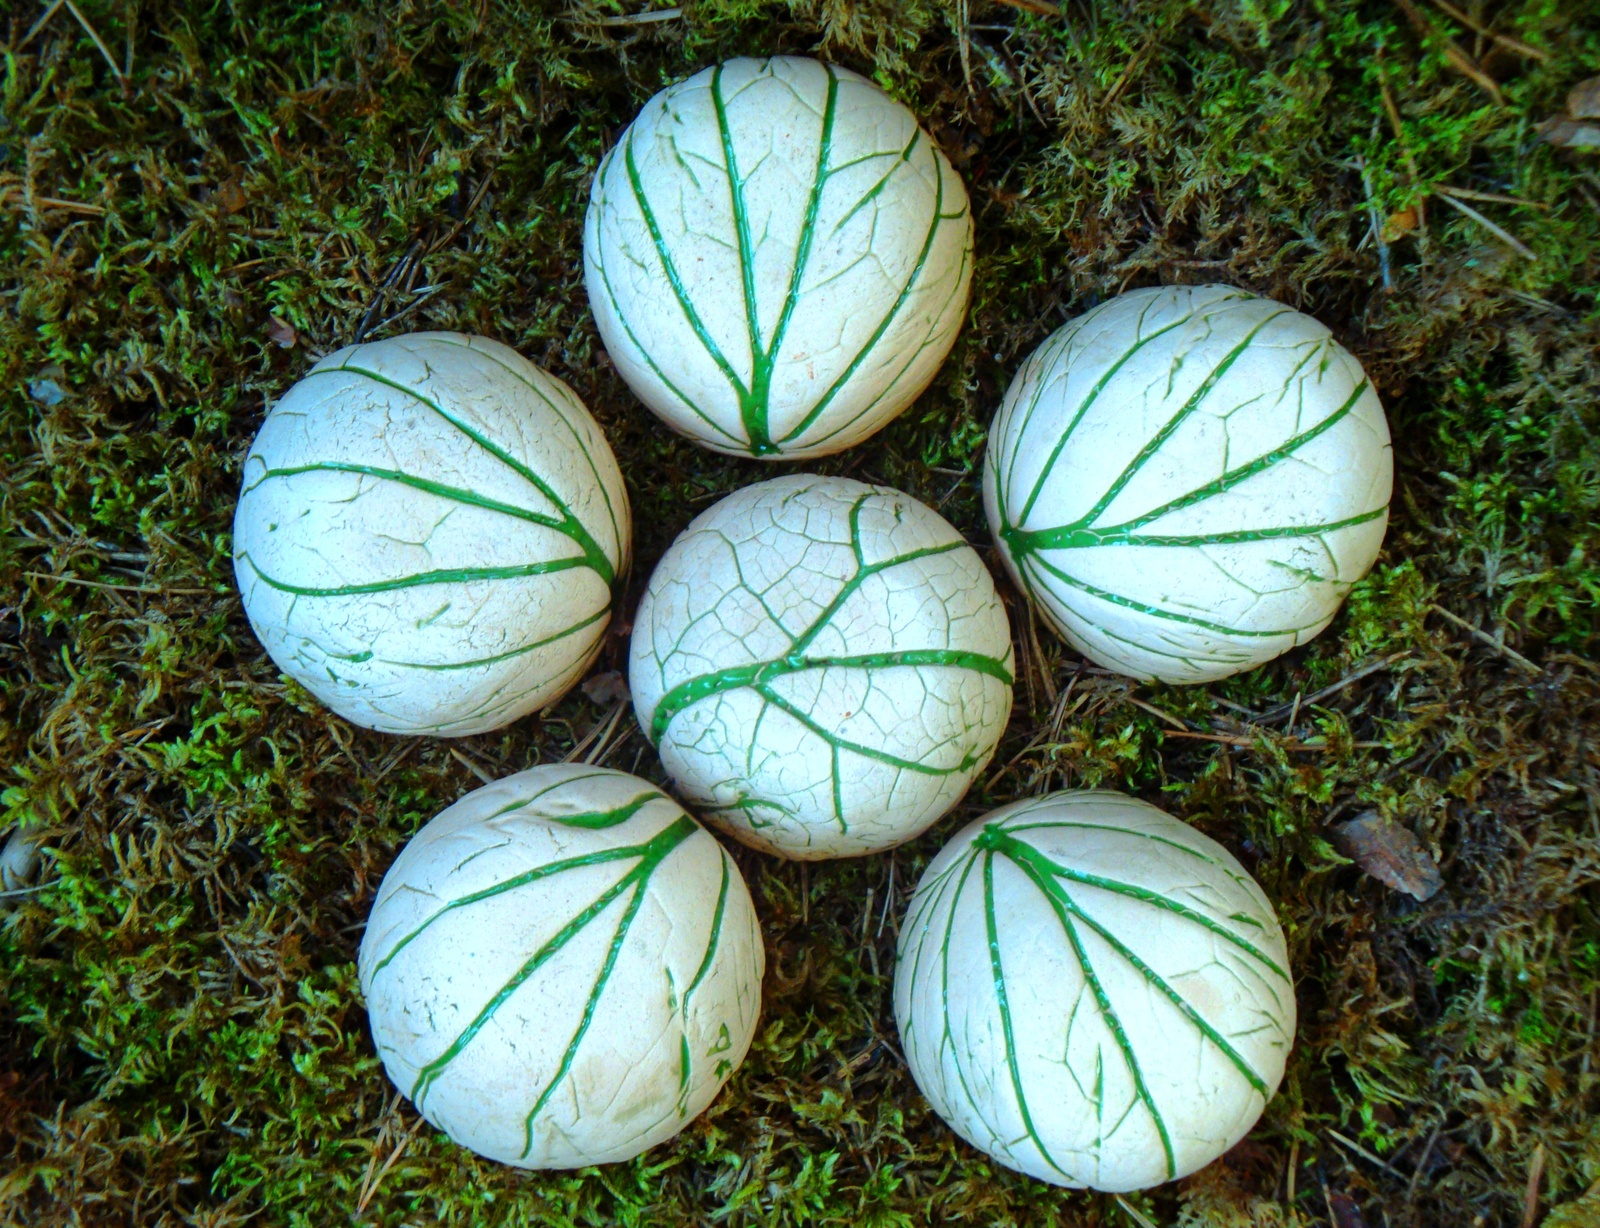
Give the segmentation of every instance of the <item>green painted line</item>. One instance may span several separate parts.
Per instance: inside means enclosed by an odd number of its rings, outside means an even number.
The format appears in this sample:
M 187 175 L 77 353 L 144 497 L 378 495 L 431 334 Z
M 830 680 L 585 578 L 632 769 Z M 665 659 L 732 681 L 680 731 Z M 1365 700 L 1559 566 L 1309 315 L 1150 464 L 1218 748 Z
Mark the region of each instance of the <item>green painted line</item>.
M 569 1074 L 577 1052 L 591 1024 L 600 999 L 612 975 L 628 934 L 645 897 L 644 881 L 648 878 L 649 872 L 639 873 L 645 863 L 632 872 L 639 875 L 586 1002 L 579 1024 L 565 1050 L 556 1070 L 525 1118 L 525 1145 L 522 1154 L 524 1158 L 531 1152 L 533 1141 L 533 1123 L 558 1086 Z
M 258 478 L 243 490 L 240 498 L 255 491 L 268 480 L 289 478 L 311 473 L 336 473 L 370 477 L 380 481 L 392 482 L 460 504 L 476 507 L 526 521 L 558 531 L 562 531 L 564 522 L 559 519 L 480 495 L 471 490 L 452 486 L 408 474 L 402 471 L 346 462 L 319 462 L 305 465 L 265 469 Z
M 1159 618 L 1197 627 L 1230 636 L 1257 638 L 1271 638 L 1296 635 L 1311 629 L 1312 625 L 1286 629 L 1250 630 L 1232 627 L 1197 617 L 1163 609 L 1097 587 L 1068 574 L 1040 555 L 1034 553 L 1029 559 L 1069 586 L 1111 603 Z
M 824 434 L 813 437 L 808 443 L 807 447 L 816 447 L 833 439 L 852 428 L 856 423 L 876 409 L 879 404 L 894 391 L 905 374 L 923 353 L 934 344 L 934 336 L 947 308 L 957 295 L 965 289 L 964 282 L 971 261 L 972 251 L 970 244 L 964 247 L 956 276 L 952 281 L 949 293 L 937 312 L 933 313 L 930 326 L 923 339 L 880 393 L 858 412 Z
M 1079 920 L 1088 926 L 1131 965 L 1221 1051 L 1251 1087 L 1267 1100 L 1271 1094 L 1265 1082 L 1244 1057 L 1185 999 L 1163 978 L 1109 930 L 1091 916 L 1063 892 L 1062 900 L 1066 908 Z
M 845 214 L 835 225 L 830 233 L 830 238 L 837 234 L 860 210 L 864 208 L 882 192 L 893 177 L 903 166 L 908 164 L 916 147 L 922 137 L 921 126 L 917 126 L 906 144 L 901 150 L 884 174 Z M 857 159 L 855 165 L 865 159 Z
M 589 566 L 588 561 L 578 557 L 535 563 L 498 567 L 443 569 L 369 583 L 326 588 L 299 586 L 277 580 L 262 571 L 246 552 L 236 557 L 249 565 L 258 578 L 274 589 L 299 596 L 320 597 L 339 597 L 379 593 L 442 583 L 456 583 L 519 578 L 548 574 Z
M 1162 1143 L 1168 1179 L 1177 1177 L 1175 1154 L 1168 1128 L 1149 1088 L 1122 1021 L 1090 959 L 1066 906 L 1067 898 L 1029 864 L 1014 861 L 1045 897 L 1058 918 L 1083 974 L 1093 993 L 1103 1021 L 1117 1044 L 1135 1087 L 1136 1094 L 1152 1118 Z
M 1001 1143 L 1001 1135 L 994 1125 L 983 1118 L 977 1107 L 980 1102 L 967 1080 L 961 1061 L 961 1051 L 955 1044 L 951 1026 L 949 991 L 949 952 L 958 908 L 971 871 L 977 866 L 978 860 L 970 848 L 962 858 L 963 868 L 950 903 L 941 950 L 941 1010 L 943 1029 L 938 1056 L 941 1066 L 944 1051 L 951 1054 L 951 1063 L 968 1104 L 996 1142 Z
M 736 236 L 752 374 L 748 395 L 741 398 L 741 413 L 753 455 L 766 455 L 774 451 L 767 425 L 770 370 L 763 361 L 766 355 L 760 339 L 759 304 L 754 278 L 754 252 L 742 180 L 739 174 L 733 140 L 720 87 L 723 64 L 719 62 L 713 69 L 710 91 L 715 119 L 719 130 Z
M 825 729 L 808 715 L 762 684 L 752 688 L 775 707 L 789 715 L 832 746 L 898 769 L 924 775 L 949 776 L 966 770 L 977 760 L 971 756 L 951 768 L 934 768 L 922 763 L 897 757 L 888 753 L 848 741 Z
M 1264 328 L 1278 318 L 1292 313 L 1287 308 L 1266 317 L 1250 329 L 1236 345 L 1211 370 L 1181 407 L 1146 443 L 1085 516 L 1077 523 L 1090 524 L 1102 514 L 1143 467 L 1199 408 L 1211 392 Z
M 561 512 L 562 523 L 558 530 L 573 540 L 583 552 L 585 562 L 600 575 L 609 588 L 616 580 L 614 565 L 567 505 L 547 482 L 510 452 L 430 398 L 410 387 L 372 370 L 346 364 L 337 367 L 313 369 L 307 376 L 347 373 L 363 377 L 411 398 L 430 409 L 457 430 L 511 469 L 532 485 Z
M 1031 513 L 1051 472 L 1074 432 L 1109 384 L 1140 351 L 1163 336 L 1191 322 L 1197 313 L 1191 313 L 1142 337 L 1121 356 L 1092 386 L 1048 456 L 1015 522 L 1020 527 Z M 1032 413 L 1039 399 L 1037 394 L 1024 425 L 1031 421 Z M 1039 392 L 1041 395 L 1046 381 L 1041 377 Z
M 760 455 L 775 451 L 770 438 L 770 410 L 771 378 L 791 319 L 796 308 L 814 237 L 820 204 L 828 174 L 827 165 L 832 150 L 833 130 L 837 107 L 838 80 L 831 65 L 823 64 L 828 80 L 821 125 L 818 159 L 785 298 L 770 344 L 764 347 L 760 345 L 756 318 L 752 309 L 750 318 L 752 351 L 756 356 L 753 370 L 751 408 L 746 424 L 755 454 Z M 724 141 L 731 168 L 732 146 L 724 126 Z M 747 296 L 751 292 L 747 266 Z
M 1019 840 L 1006 829 L 992 824 L 986 827 L 975 843 L 1001 852 L 1020 865 L 1025 863 L 1047 879 L 1059 878 L 1136 900 L 1175 914 L 1210 931 L 1243 951 L 1285 980 L 1289 980 L 1287 972 L 1250 942 L 1198 911 L 1149 889 L 1062 866 L 1029 843 Z
M 1387 514 L 1387 506 L 1335 521 L 1303 526 L 1291 526 L 1204 534 L 1172 535 L 1140 534 L 1124 526 L 1108 529 L 1083 528 L 1068 526 L 1052 530 L 1014 531 L 1010 544 L 1018 551 L 1081 549 L 1108 546 L 1154 547 L 1193 547 L 1312 537 L 1369 522 Z M 1139 518 L 1147 522 L 1153 516 Z
M 637 864 L 570 920 L 519 968 L 440 1055 L 422 1067 L 408 1097 L 421 1111 L 426 1094 L 459 1053 L 464 1050 L 501 1007 L 543 965 L 606 910 L 622 894 L 637 887 L 624 918 L 630 921 L 643 895 L 642 886 L 666 856 L 699 828 L 684 814 L 642 845 L 587 855 L 595 861 L 617 860 L 621 856 L 634 855 L 639 858 Z M 617 945 L 614 939 L 613 950 L 591 997 L 590 1008 L 581 1027 L 586 1027 L 595 1001 L 613 964 Z M 562 869 L 570 869 L 584 859 L 572 858 L 561 864 Z M 554 1079 L 535 1109 L 535 1113 L 556 1083 Z M 491 890 L 497 893 L 508 888 L 504 884 Z M 626 925 L 619 927 L 619 933 L 625 933 Z M 531 1132 L 531 1113 L 527 1127 Z
M 626 315 L 619 304 L 603 257 L 597 261 L 604 290 L 611 305 L 614 316 L 620 324 L 640 358 L 671 393 L 690 411 L 714 431 L 736 446 L 743 447 L 745 441 L 725 429 L 707 414 L 671 380 L 640 341 L 628 321 Z M 608 156 L 606 170 L 613 164 L 613 160 Z
M 730 871 L 731 861 L 726 852 L 718 845 L 721 865 L 721 881 L 704 955 L 680 1002 L 680 1016 L 683 1030 L 680 1037 L 680 1081 L 677 1107 L 680 1118 L 687 1115 L 686 1101 L 692 1072 L 692 1063 L 687 1032 L 690 1001 L 696 989 L 711 969 L 719 947 L 731 877 Z
M 1072 1179 L 1072 1175 L 1056 1161 L 1035 1127 L 1027 1101 L 1019 1064 L 1012 1017 L 1006 989 L 994 899 L 993 866 L 994 851 L 985 849 L 983 855 L 983 886 L 986 930 L 994 993 L 1002 1026 L 1005 1048 L 1005 1057 L 1014 1095 L 1025 1131 L 1044 1160 L 1059 1173 Z
M 912 292 L 925 266 L 942 220 L 944 181 L 943 170 L 934 154 L 933 158 L 936 175 L 936 193 L 933 212 L 921 250 L 904 286 L 865 344 L 800 422 L 778 442 L 785 444 L 793 442 L 816 421 L 873 350 Z
M 1136 529 L 1170 513 L 1203 501 L 1225 491 L 1287 458 L 1298 449 L 1321 435 L 1348 416 L 1370 385 L 1364 378 L 1344 403 L 1315 426 L 1294 436 L 1279 447 L 1245 464 L 1226 472 L 1218 479 L 1148 512 L 1120 527 L 1125 530 Z M 1372 519 L 1387 512 L 1387 506 L 1363 514 L 1362 519 Z M 1345 522 L 1338 522 L 1330 527 L 1341 527 Z
M 741 405 L 747 402 L 749 393 L 708 331 L 694 307 L 666 245 L 653 211 L 646 197 L 633 154 L 633 136 L 631 128 L 624 144 L 624 164 L 634 197 L 644 219 L 670 286 L 686 320 L 708 354 L 731 385 Z
M 476 668 L 497 663 L 529 653 L 577 633 L 609 618 L 610 609 L 607 605 L 580 622 L 559 632 L 529 644 L 491 656 L 465 661 L 439 664 L 382 659 L 382 663 L 390 666 L 428 671 L 441 672 Z
M 537 382 L 529 379 L 524 374 L 489 351 L 476 349 L 468 344 L 455 341 L 446 336 L 434 339 L 440 343 L 468 350 L 494 364 L 526 387 L 542 400 L 566 427 L 587 464 L 605 503 L 619 553 L 623 553 L 625 539 L 606 483 L 599 473 L 589 446 L 565 409 L 554 401 Z M 610 447 L 601 436 L 600 446 Z
M 628 821 L 645 806 L 654 801 L 668 801 L 667 796 L 658 791 L 650 790 L 611 810 L 588 812 L 565 816 L 553 815 L 544 816 L 550 821 L 565 827 L 589 830 L 600 830 L 618 826 Z
M 837 657 L 809 657 L 793 653 L 781 659 L 753 663 L 699 676 L 674 686 L 659 700 L 650 724 L 650 740 L 658 745 L 673 719 L 687 708 L 709 697 L 733 690 L 756 687 L 788 675 L 812 670 L 843 669 L 879 670 L 893 668 L 938 666 L 964 669 L 994 677 L 1009 687 L 1015 682 L 1005 663 L 987 655 L 962 650 L 940 649 L 910 649 L 905 650 Z

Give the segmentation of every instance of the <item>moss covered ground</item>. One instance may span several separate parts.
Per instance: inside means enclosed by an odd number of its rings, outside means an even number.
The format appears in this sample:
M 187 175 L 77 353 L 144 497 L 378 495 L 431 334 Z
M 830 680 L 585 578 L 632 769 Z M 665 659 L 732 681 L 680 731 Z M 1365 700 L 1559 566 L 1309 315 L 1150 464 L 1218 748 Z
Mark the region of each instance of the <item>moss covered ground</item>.
M 0 828 L 28 825 L 47 848 L 39 878 L 0 902 L 0 1222 L 21 1225 L 743 1225 L 1594 1226 L 1599 1217 L 1600 1057 L 1595 1034 L 1600 955 L 1600 156 L 1551 143 L 1539 128 L 1600 65 L 1600 7 L 1559 0 L 1010 0 L 701 0 L 647 19 L 621 3 L 82 0 L 48 6 L 12 0 L 0 12 Z M 352 966 L 366 908 L 397 848 L 433 813 L 487 777 L 580 752 L 660 779 L 647 743 L 604 691 L 461 743 L 381 736 L 341 723 L 280 676 L 251 635 L 232 586 L 229 529 L 241 458 L 268 402 L 359 329 L 453 328 L 497 337 L 570 382 L 604 423 L 626 472 L 639 531 L 630 602 L 668 541 L 713 498 L 773 470 L 721 459 L 671 436 L 629 395 L 598 344 L 581 282 L 580 233 L 589 182 L 600 155 L 651 92 L 725 55 L 814 52 L 869 73 L 922 116 L 970 184 L 979 238 L 971 319 L 933 387 L 871 443 L 814 467 L 904 487 L 987 546 L 975 476 L 988 420 L 1019 360 L 1065 318 L 1123 289 L 1166 282 L 1229 281 L 1315 313 L 1362 359 L 1385 399 L 1395 437 L 1397 492 L 1385 554 L 1326 635 L 1269 666 L 1209 687 L 1138 685 L 1083 666 L 1009 595 L 1023 675 L 1006 743 L 959 813 L 894 855 L 804 867 L 739 851 L 770 951 L 763 1021 L 751 1057 L 703 1119 L 635 1162 L 568 1174 L 524 1174 L 477 1161 L 426 1127 L 386 1083 L 372 1050 Z M 1113 785 L 1159 803 L 1232 848 L 1280 906 L 1290 938 L 1303 1022 L 1284 1087 L 1249 1140 L 1195 1177 L 1127 1200 L 1056 1190 L 996 1169 L 934 1119 L 899 1060 L 888 997 L 897 916 L 940 838 L 988 807 L 1061 785 Z M 1446 886 L 1425 904 L 1387 889 L 1334 851 L 1328 824 L 1371 808 L 1408 826 L 1438 858 Z M 622 664 L 621 635 L 596 669 Z

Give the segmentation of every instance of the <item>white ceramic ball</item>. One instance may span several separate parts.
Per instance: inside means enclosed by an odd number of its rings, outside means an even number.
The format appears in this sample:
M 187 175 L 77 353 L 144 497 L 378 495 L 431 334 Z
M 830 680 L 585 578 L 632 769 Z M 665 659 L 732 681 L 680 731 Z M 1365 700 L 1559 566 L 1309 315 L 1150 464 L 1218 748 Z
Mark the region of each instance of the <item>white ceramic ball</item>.
M 1315 319 L 1268 299 L 1224 286 L 1151 288 L 1122 295 L 1065 324 L 1029 358 L 1013 381 L 991 431 L 984 472 L 985 507 L 1008 568 L 1053 627 L 1090 660 L 1135 677 L 1187 684 L 1214 680 L 1254 667 L 1315 636 L 1331 621 L 1352 584 L 1371 569 L 1383 540 L 1392 485 L 1392 450 L 1383 407 L 1358 362 Z
M 359 975 L 376 1047 L 390 1078 L 428 1121 L 474 1152 L 520 1168 L 569 1168 L 628 1159 L 676 1134 L 709 1104 L 749 1049 L 760 1007 L 764 954 L 758 925 L 742 875 L 719 843 L 652 784 L 621 772 L 579 765 L 543 765 L 473 791 L 430 821 L 407 845 L 382 881 L 359 952 Z
M 702 513 L 674 543 L 655 570 L 636 614 L 630 652 L 630 685 L 638 718 L 682 794 L 709 819 L 755 848 L 799 860 L 862 855 L 910 840 L 955 805 L 992 755 L 1010 713 L 1013 667 L 1008 621 L 989 574 L 974 550 L 935 512 L 899 491 L 842 478 L 793 475 L 744 488 Z
M 631 527 L 623 480 L 600 428 L 568 387 L 498 342 L 450 333 L 417 333 L 339 350 L 321 360 L 271 408 L 246 458 L 234 527 L 235 573 L 251 625 L 278 667 L 343 717 L 364 726 L 394 733 L 464 735 L 494 729 L 555 700 L 579 678 L 603 642 L 617 579 L 627 568 Z
M 1262 890 L 1223 847 L 1153 806 L 1114 792 L 1067 791 L 1002 807 L 965 828 L 931 861 L 912 898 L 899 937 L 894 1013 L 914 1080 L 935 1110 L 959 1135 L 1006 1166 L 1053 1184 L 1113 1191 L 1141 1189 L 1190 1174 L 1235 1145 L 1256 1122 L 1281 1079 L 1295 1030 L 1295 1001 L 1282 930 Z
M 865 439 L 902 411 L 931 380 L 952 344 L 965 312 L 972 265 L 972 223 L 965 189 L 944 155 L 906 108 L 852 71 L 804 58 L 731 59 L 652 97 L 603 161 L 593 184 L 583 243 L 588 294 L 607 351 L 638 396 L 676 431 L 723 453 L 794 459 L 835 453 Z

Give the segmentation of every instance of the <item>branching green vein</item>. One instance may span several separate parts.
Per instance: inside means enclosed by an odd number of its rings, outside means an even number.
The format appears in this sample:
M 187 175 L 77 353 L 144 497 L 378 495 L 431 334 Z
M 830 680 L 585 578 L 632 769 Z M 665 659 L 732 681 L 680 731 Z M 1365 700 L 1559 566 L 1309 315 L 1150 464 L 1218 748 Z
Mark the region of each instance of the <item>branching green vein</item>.
M 714 695 L 747 687 L 757 687 L 787 675 L 810 670 L 841 669 L 879 670 L 900 667 L 945 666 L 970 670 L 996 678 L 1009 686 L 1014 681 L 1005 663 L 991 656 L 955 649 L 912 649 L 871 654 L 835 657 L 808 657 L 796 653 L 778 660 L 757 662 L 702 675 L 674 686 L 659 702 L 651 721 L 650 734 L 652 742 L 658 743 L 672 720 L 686 708 Z
M 1053 1157 L 1035 1127 L 1028 1105 L 1020 1070 L 1013 1024 L 1005 982 L 994 899 L 993 866 L 994 851 L 986 848 L 983 853 L 983 885 L 986 931 L 994 992 L 1003 1032 L 1007 1065 L 1014 1095 L 1025 1131 L 1044 1160 L 1065 1176 L 1071 1176 Z
M 639 861 L 552 936 L 507 980 L 441 1054 L 421 1068 L 409 1097 L 421 1109 L 426 1094 L 439 1077 L 522 985 L 625 892 L 634 891 L 589 1000 L 582 1021 L 558 1073 L 542 1093 L 528 1119 L 527 1128 L 570 1065 L 571 1057 L 592 1017 L 594 1006 L 610 975 L 621 942 L 643 896 L 643 886 L 666 856 L 699 828 L 686 816 L 681 816 L 642 845 L 587 855 L 593 861 L 610 861 L 634 855 Z M 568 870 L 585 859 L 573 858 L 541 869 L 554 874 L 556 865 Z
M 1149 1088 L 1125 1028 L 1089 957 L 1072 919 L 1076 912 L 1068 907 L 1070 901 L 1051 880 L 1045 878 L 1029 863 L 1012 860 L 1042 893 L 1057 916 L 1086 980 L 1090 986 L 1105 1023 L 1121 1053 L 1134 1085 L 1136 1094 L 1152 1118 L 1161 1139 L 1169 1178 L 1176 1177 L 1176 1160 L 1169 1130 Z M 977 842 L 980 847 L 991 829 L 987 829 Z M 1013 1050 L 1008 1036 L 1008 1057 Z M 994 851 L 986 849 L 985 856 L 992 857 Z
M 435 401 L 415 389 L 374 371 L 346 363 L 338 367 L 314 368 L 310 376 L 344 373 L 357 375 L 394 390 L 419 402 L 535 487 L 547 500 L 561 511 L 561 524 L 555 528 L 575 542 L 583 553 L 583 561 L 599 574 L 609 588 L 616 580 L 615 570 L 609 558 L 568 506 L 545 480 L 506 449 Z
M 525 564 L 496 567 L 442 569 L 368 583 L 329 587 L 299 586 L 278 580 L 262 571 L 246 551 L 238 556 L 269 587 L 299 596 L 324 597 L 339 597 L 379 593 L 441 583 L 455 583 L 518 578 L 554 573 L 588 566 L 587 560 L 578 557 Z

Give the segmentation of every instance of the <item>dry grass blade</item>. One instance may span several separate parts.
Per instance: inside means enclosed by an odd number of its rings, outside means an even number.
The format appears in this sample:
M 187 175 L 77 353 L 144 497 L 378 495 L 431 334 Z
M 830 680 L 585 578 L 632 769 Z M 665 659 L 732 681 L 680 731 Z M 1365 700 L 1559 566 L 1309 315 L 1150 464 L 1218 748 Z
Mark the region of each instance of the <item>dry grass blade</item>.
M 217 595 L 214 589 L 186 587 L 170 587 L 155 585 L 136 585 L 97 581 L 66 575 L 28 571 L 23 573 L 26 578 L 109 591 L 138 593 L 152 595 Z
M 1467 216 L 1480 224 L 1493 235 L 1505 243 L 1520 255 L 1531 260 L 1537 259 L 1536 253 L 1501 227 L 1447 191 L 1439 190 L 1439 197 Z
M 1360 667 L 1331 684 L 1316 691 L 1303 699 L 1297 694 L 1295 699 L 1287 704 L 1280 705 L 1255 718 L 1256 723 L 1269 724 L 1285 717 L 1294 717 L 1298 708 L 1317 704 L 1361 680 L 1390 666 L 1409 655 L 1409 651 L 1399 651 L 1370 662 Z
M 448 746 L 448 753 L 477 777 L 485 785 L 493 784 L 496 779 L 463 753 L 460 749 L 454 746 Z
M 1436 7 L 1469 29 L 1514 53 L 1544 62 L 1548 61 L 1549 57 L 1547 53 L 1511 37 L 1497 33 L 1446 0 L 1430 0 Z
M 1256 739 L 1239 736 L 1174 730 L 1165 733 L 1164 737 L 1181 738 L 1213 742 L 1218 744 L 1243 748 L 1252 748 L 1258 745 Z M 1327 752 L 1335 748 L 1326 743 L 1286 741 L 1277 744 L 1281 750 L 1296 752 Z M 1377 741 L 1355 741 L 1348 744 L 1354 749 L 1388 749 L 1389 743 Z
M 1326 1132 L 1336 1142 L 1351 1152 L 1392 1173 L 1397 1177 L 1401 1175 L 1387 1162 L 1352 1140 L 1337 1132 L 1330 1129 Z
M 626 15 L 618 15 L 602 18 L 598 24 L 608 27 L 618 27 L 665 22 L 679 19 L 682 15 L 682 9 L 676 7 L 667 9 L 650 11 Z
M 1394 0 L 1425 42 L 1434 45 L 1444 56 L 1451 66 L 1483 89 L 1499 104 L 1504 104 L 1504 97 L 1497 83 L 1484 72 L 1480 66 L 1453 41 L 1439 31 L 1428 18 L 1409 0 Z
M 95 45 L 120 83 L 126 88 L 128 79 L 123 70 L 117 63 L 95 29 L 82 12 L 72 0 L 62 0 L 66 7 Z
M 408 1131 L 400 1140 L 371 1181 L 363 1190 L 359 1199 L 355 1214 L 362 1214 L 381 1186 L 383 1179 L 401 1157 L 424 1120 L 419 1116 Z
M 1127 1201 L 1121 1194 L 1114 1194 L 1114 1199 L 1127 1216 L 1132 1219 L 1139 1228 L 1156 1228 L 1155 1224 Z
M 997 3 L 1020 10 L 1044 16 L 1059 16 L 1061 11 L 1058 6 L 1045 0 L 996 0 Z
M 32 40 L 52 19 L 64 5 L 65 0 L 52 0 L 52 2 L 25 35 L 18 46 L 19 51 L 27 46 Z
M 1433 604 L 1429 608 L 1471 636 L 1476 640 L 1495 651 L 1526 671 L 1538 675 L 1543 675 L 1544 671 L 1538 665 L 1492 636 L 1475 627 L 1463 619 L 1439 605 Z
M 1494 203 L 1504 203 L 1547 212 L 1552 208 L 1547 204 L 1527 200 L 1514 196 L 1444 185 L 1434 190 L 1440 194 L 1462 199 Z

